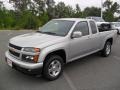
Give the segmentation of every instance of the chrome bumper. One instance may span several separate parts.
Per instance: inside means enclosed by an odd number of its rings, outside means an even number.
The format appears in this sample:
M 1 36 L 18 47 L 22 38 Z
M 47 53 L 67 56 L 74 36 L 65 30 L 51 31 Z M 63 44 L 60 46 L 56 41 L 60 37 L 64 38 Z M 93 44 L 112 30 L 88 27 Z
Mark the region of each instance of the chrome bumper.
M 5 53 L 6 58 L 12 61 L 12 62 L 20 67 L 31 70 L 34 69 L 42 68 L 43 66 L 43 62 L 39 63 L 30 63 L 24 62 L 20 60 L 18 60 L 10 55 L 8 51 Z

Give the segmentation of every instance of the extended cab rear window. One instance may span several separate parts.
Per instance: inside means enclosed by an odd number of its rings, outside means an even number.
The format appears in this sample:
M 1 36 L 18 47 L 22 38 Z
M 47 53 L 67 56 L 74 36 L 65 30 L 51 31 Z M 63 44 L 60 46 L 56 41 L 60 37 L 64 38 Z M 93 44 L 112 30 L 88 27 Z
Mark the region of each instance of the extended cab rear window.
M 92 34 L 96 34 L 97 33 L 97 29 L 96 25 L 94 21 L 90 21 L 90 23 Z

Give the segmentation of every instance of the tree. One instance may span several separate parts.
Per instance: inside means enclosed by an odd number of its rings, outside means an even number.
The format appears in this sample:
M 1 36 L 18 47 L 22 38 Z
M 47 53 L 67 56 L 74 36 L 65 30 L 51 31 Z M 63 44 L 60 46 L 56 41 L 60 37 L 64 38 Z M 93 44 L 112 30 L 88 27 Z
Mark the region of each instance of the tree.
M 55 17 L 55 11 L 54 6 L 55 8 L 55 4 L 54 0 L 46 0 L 46 4 L 48 8 L 47 7 L 47 11 L 49 18 L 50 19 L 51 19 Z
M 0 2 L 0 10 L 2 10 L 4 6 L 3 2 L 1 0 Z
M 12 27 L 14 22 L 14 18 L 13 18 L 11 10 L 7 10 L 4 6 L 3 2 L 1 0 L 0 2 L 0 28 L 2 29 L 7 28 L 11 28 Z
M 67 7 L 64 2 L 59 2 L 55 7 L 55 12 L 56 18 L 65 18 L 74 17 L 74 14 L 75 12 L 72 7 L 68 5 Z
M 55 14 L 57 18 L 63 18 L 65 15 L 65 7 L 66 7 L 64 3 L 63 2 L 59 2 L 55 7 Z
M 43 18 L 41 18 L 43 14 L 44 17 L 47 17 L 46 13 L 44 9 L 46 4 L 44 0 L 9 0 L 12 5 L 13 3 L 14 9 L 15 7 L 14 13 L 15 11 L 14 16 L 15 16 L 14 19 L 16 21 L 15 26 L 14 28 L 18 29 L 22 28 L 27 29 L 35 29 L 39 27 L 41 25 L 45 23 L 48 19 L 48 18 L 41 19 Z
M 115 19 L 114 20 L 114 15 L 115 13 L 119 13 L 119 11 L 120 5 L 116 2 L 113 3 L 113 1 L 107 0 L 103 3 L 105 4 L 103 5 L 105 9 L 104 16 L 105 20 L 108 21 L 114 21 Z
M 32 4 L 31 5 L 32 11 L 35 12 L 36 15 L 40 16 L 45 12 L 46 6 L 45 8 L 46 4 L 45 0 L 33 0 Z
M 50 20 L 54 18 L 78 18 L 90 16 L 100 16 L 101 14 L 101 9 L 96 7 L 89 7 L 85 8 L 82 12 L 80 7 L 77 3 L 76 6 L 76 8 L 70 7 L 72 6 L 67 5 L 63 2 L 60 2 L 56 5 L 54 1 L 55 0 L 9 0 L 11 5 L 13 5 L 14 9 L 15 10 L 7 10 L 2 1 L 0 1 L 0 28 L 3 29 L 35 29 L 44 24 Z M 119 7 L 120 9 L 120 5 L 116 2 L 113 3 L 112 1 L 108 0 L 106 0 L 103 6 L 104 6 L 105 10 L 104 11 L 104 15 L 103 15 L 105 20 L 108 21 L 114 21 L 118 19 L 118 17 L 114 17 L 114 14 L 117 13 L 119 14 L 120 12 Z
M 101 9 L 96 7 L 88 7 L 84 9 L 83 13 L 83 17 L 92 16 L 100 16 L 101 15 L 100 12 L 101 14 Z
M 31 12 L 27 11 L 24 11 L 23 13 L 17 21 L 16 24 L 15 29 L 37 29 L 39 26 L 39 21 L 38 17 L 34 16 Z
M 76 8 L 74 17 L 78 18 L 81 17 L 82 17 L 82 12 L 78 4 L 76 4 Z
M 72 7 L 68 5 L 68 6 L 65 7 L 65 17 L 68 18 L 74 18 L 75 12 L 75 11 Z
M 27 10 L 29 6 L 28 6 L 31 2 L 31 0 L 10 0 L 8 1 L 14 5 L 12 6 L 16 9 L 15 10 L 19 11 L 23 11 Z

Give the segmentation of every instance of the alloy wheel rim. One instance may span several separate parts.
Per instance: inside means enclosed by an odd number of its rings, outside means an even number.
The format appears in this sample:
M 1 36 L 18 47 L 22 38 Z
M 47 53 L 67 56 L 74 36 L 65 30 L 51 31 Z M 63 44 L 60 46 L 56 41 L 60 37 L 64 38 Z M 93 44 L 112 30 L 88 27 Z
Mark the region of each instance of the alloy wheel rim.
M 106 47 L 106 54 L 109 55 L 111 50 L 111 47 L 109 43 Z
M 49 66 L 48 71 L 50 76 L 54 77 L 58 76 L 61 71 L 61 63 L 57 60 L 55 60 L 51 62 Z

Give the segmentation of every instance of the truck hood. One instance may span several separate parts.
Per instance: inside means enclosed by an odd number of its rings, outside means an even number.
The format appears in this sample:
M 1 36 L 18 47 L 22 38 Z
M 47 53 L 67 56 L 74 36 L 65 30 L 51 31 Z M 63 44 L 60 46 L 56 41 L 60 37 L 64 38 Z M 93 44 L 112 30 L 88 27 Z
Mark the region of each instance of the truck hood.
M 31 33 L 27 34 L 21 35 L 15 37 L 11 39 L 10 38 L 10 43 L 11 43 L 17 46 L 24 47 L 39 47 L 41 45 L 45 47 L 49 45 L 52 45 L 56 43 L 60 42 L 60 40 L 64 37 L 50 35 L 38 33 Z

